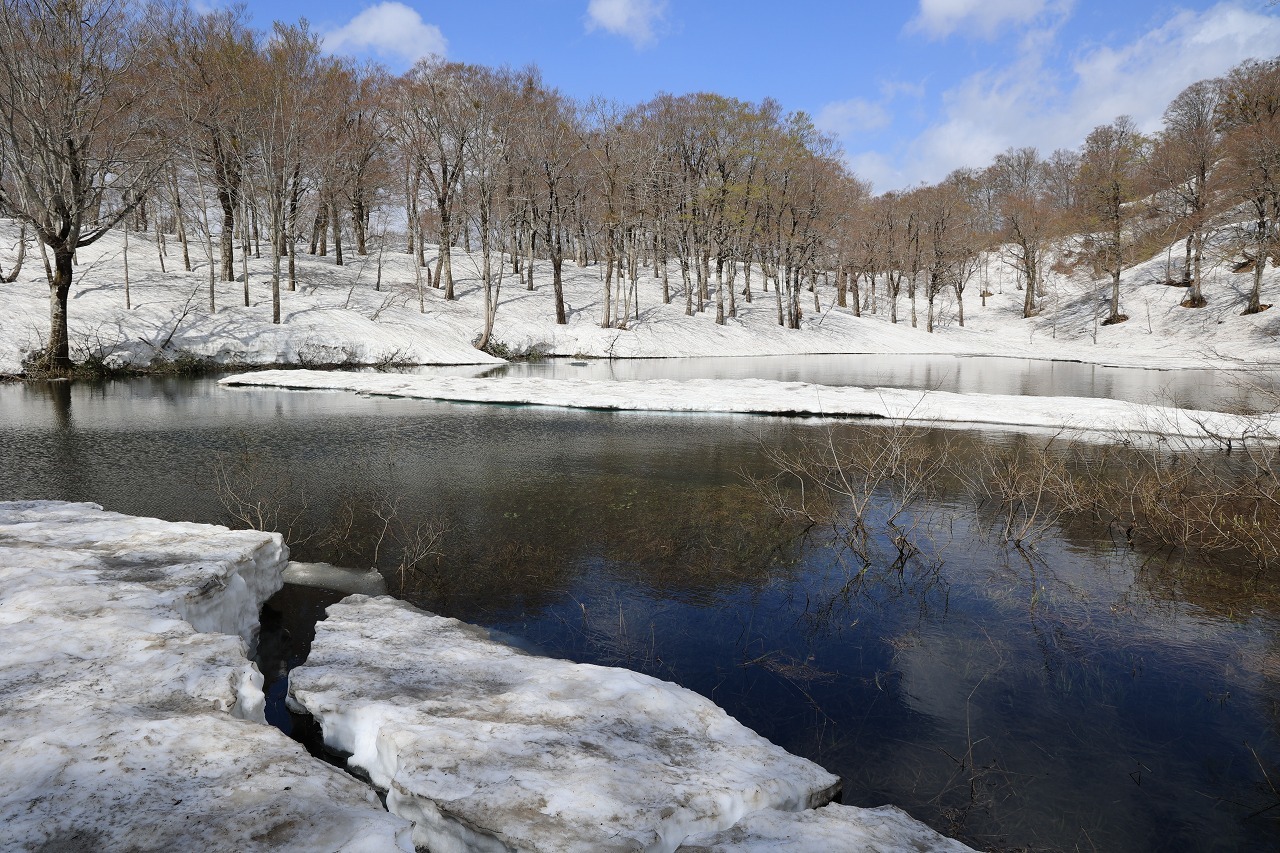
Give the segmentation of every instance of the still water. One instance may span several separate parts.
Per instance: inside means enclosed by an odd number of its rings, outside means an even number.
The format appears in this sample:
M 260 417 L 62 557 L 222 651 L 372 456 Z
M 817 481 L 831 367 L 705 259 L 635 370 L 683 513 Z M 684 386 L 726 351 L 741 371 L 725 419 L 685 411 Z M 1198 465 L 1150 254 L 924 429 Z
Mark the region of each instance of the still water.
M 276 521 L 293 531 L 295 556 L 366 566 L 376 560 L 394 589 L 428 609 L 503 630 L 553 655 L 639 669 L 698 690 L 770 739 L 842 775 L 849 805 L 893 803 L 978 847 L 1084 850 L 1274 850 L 1280 842 L 1280 783 L 1280 616 L 1274 596 L 1226 567 L 1189 573 L 1155 555 L 1132 552 L 1087 523 L 1061 528 L 1039 543 L 1031 560 L 988 541 L 958 521 L 919 558 L 895 567 L 887 557 L 861 572 L 817 530 L 802 536 L 778 520 L 746 478 L 772 474 L 768 453 L 820 435 L 829 425 L 772 418 L 584 412 L 359 398 L 350 394 L 219 388 L 211 380 L 140 380 L 99 385 L 0 386 L 0 497 L 90 500 L 122 512 L 215 523 L 229 520 L 215 484 L 219 472 L 277 509 Z M 400 574 L 409 531 L 443 531 L 435 555 Z M 1032 441 L 1012 434 L 946 432 L 971 446 Z M 390 507 L 395 531 L 379 539 Z

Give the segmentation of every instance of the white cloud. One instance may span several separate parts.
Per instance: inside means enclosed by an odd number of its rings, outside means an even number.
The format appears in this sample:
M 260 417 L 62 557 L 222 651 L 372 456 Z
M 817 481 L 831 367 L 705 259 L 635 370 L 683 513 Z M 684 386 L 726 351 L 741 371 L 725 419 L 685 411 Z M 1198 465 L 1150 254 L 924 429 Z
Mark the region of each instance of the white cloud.
M 589 0 L 586 25 L 588 33 L 599 30 L 628 38 L 637 49 L 656 42 L 659 27 L 664 23 L 667 5 L 666 0 Z
M 1029 25 L 1046 13 L 1053 13 L 1068 10 L 1073 0 L 920 0 L 918 14 L 906 25 L 909 31 L 918 32 L 939 40 L 962 30 L 964 34 L 990 38 L 1007 25 Z
M 1122 114 L 1132 115 L 1142 130 L 1157 130 L 1165 107 L 1183 88 L 1198 80 L 1217 76 L 1247 58 L 1273 56 L 1280 41 L 1280 18 L 1246 9 L 1233 2 L 1223 2 L 1202 12 L 1180 11 L 1129 43 L 1115 46 L 1095 45 L 1079 50 L 1066 68 L 1057 69 L 1046 64 L 1043 40 L 1029 36 L 1013 63 L 973 74 L 942 94 L 942 119 L 924 130 L 892 158 L 897 168 L 879 170 L 883 176 L 901 175 L 904 180 L 877 185 L 877 189 L 895 188 L 919 181 L 934 182 L 960 166 L 982 167 L 1007 147 L 1035 146 L 1045 153 L 1060 147 L 1077 148 L 1091 129 Z
M 846 155 L 845 161 L 849 168 L 859 177 L 870 182 L 877 192 L 909 186 L 911 181 L 902 169 L 893 163 L 889 157 L 881 153 L 873 151 L 865 151 Z
M 845 138 L 881 129 L 891 124 L 891 117 L 888 111 L 883 105 L 860 98 L 854 98 L 848 100 L 829 103 L 823 106 L 815 118 L 815 123 L 818 128 Z
M 447 41 L 438 27 L 425 22 L 417 11 L 399 2 L 387 1 L 364 9 L 341 28 L 324 35 L 324 49 L 331 53 L 348 53 L 371 52 L 385 58 L 412 63 L 429 55 L 443 56 L 447 48 Z

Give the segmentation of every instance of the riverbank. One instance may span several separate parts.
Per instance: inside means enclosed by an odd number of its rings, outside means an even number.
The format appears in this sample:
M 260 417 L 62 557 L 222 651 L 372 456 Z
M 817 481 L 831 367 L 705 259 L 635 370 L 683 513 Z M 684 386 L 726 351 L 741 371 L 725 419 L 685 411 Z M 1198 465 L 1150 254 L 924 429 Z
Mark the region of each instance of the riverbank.
M 935 332 L 925 332 L 927 304 L 921 296 L 914 314 L 905 294 L 898 299 L 898 323 L 892 324 L 882 287 L 876 313 L 837 307 L 834 287 L 819 280 L 816 295 L 804 293 L 802 329 L 780 328 L 774 292 L 763 292 L 757 270 L 748 303 L 739 275 L 734 296 L 738 315 L 717 326 L 714 290 L 705 311 L 687 317 L 678 269 L 671 273 L 672 302 L 663 303 L 661 279 L 642 268 L 624 328 L 603 328 L 601 268 L 564 265 L 567 325 L 555 324 L 550 264 L 536 260 L 533 291 L 509 273 L 503 284 L 489 353 L 473 347 L 483 328 L 484 296 L 477 257 L 455 249 L 456 300 L 424 284 L 409 255 L 393 247 L 369 256 L 349 256 L 340 268 L 331 258 L 297 257 L 297 291 L 281 293 L 282 324 L 271 324 L 270 256 L 248 259 L 248 281 L 217 282 L 211 314 L 207 260 L 193 259 L 193 271 L 183 271 L 176 241 L 168 241 L 163 272 L 159 249 L 149 237 L 130 234 L 128 307 L 124 284 L 124 242 L 117 231 L 81 251 L 69 305 L 72 359 L 107 369 L 155 364 L 198 365 L 394 366 L 436 364 L 501 364 L 505 359 L 545 356 L 596 358 L 672 358 L 833 353 L 873 355 L 920 354 L 1005 356 L 1148 368 L 1239 367 L 1280 364 L 1280 315 L 1273 311 L 1242 317 L 1250 276 L 1232 272 L 1230 257 L 1210 266 L 1205 275 L 1206 308 L 1182 309 L 1183 288 L 1167 286 L 1164 253 L 1124 272 L 1121 303 L 1130 321 L 1102 327 L 1098 317 L 1109 288 L 1080 274 L 1049 276 L 1038 317 L 1024 319 L 1016 275 L 999 253 L 989 253 L 965 293 L 963 328 L 954 292 L 946 291 L 936 300 Z M 48 333 L 48 291 L 42 268 L 29 262 L 16 282 L 0 286 L 0 374 L 21 374 L 24 360 L 40 349 Z M 16 243 L 17 228 L 0 222 L 0 245 Z M 1280 272 L 1267 270 L 1265 292 L 1280 286 Z

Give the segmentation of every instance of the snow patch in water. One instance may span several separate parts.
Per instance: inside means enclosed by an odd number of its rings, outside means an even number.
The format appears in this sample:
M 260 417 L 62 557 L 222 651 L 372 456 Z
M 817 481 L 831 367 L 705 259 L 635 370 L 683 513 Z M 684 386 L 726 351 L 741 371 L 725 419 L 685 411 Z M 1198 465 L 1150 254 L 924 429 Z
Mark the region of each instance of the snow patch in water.
M 354 596 L 328 608 L 328 618 L 318 624 L 309 661 L 291 674 L 290 701 L 319 719 L 327 745 L 352 754 L 349 761 L 387 792 L 388 809 L 416 821 L 415 843 L 435 851 L 674 851 L 691 834 L 721 831 L 760 809 L 803 810 L 827 803 L 839 788 L 839 778 L 765 740 L 693 691 L 631 671 L 524 655 L 459 621 L 435 616 L 393 599 Z
M 1097 398 L 971 394 L 896 388 L 866 388 L 751 379 L 641 380 L 625 381 L 525 378 L 468 378 L 299 370 L 269 370 L 230 376 L 219 381 L 223 386 L 262 386 L 304 390 L 345 390 L 372 395 L 462 402 L 539 405 L 600 410 L 877 418 L 932 425 L 982 425 L 1070 431 L 1093 436 L 1138 433 L 1202 438 L 1210 434 L 1235 439 L 1277 434 L 1280 418 L 1199 411 Z

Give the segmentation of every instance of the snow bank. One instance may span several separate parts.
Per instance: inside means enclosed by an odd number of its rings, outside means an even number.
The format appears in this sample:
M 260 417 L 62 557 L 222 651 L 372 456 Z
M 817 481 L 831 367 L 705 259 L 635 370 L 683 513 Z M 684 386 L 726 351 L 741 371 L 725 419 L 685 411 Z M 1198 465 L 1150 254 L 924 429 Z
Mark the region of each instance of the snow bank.
M 889 806 L 867 809 L 832 804 L 819 809 L 799 812 L 764 811 L 748 815 L 738 824 L 723 832 L 691 838 L 679 849 L 683 853 L 861 853 L 973 853 L 971 848 L 935 832 L 896 807 Z
M 1190 410 L 1096 398 L 969 394 L 908 389 L 842 387 L 764 380 L 661 380 L 613 381 L 539 378 L 495 379 L 314 371 L 271 370 L 230 376 L 220 380 L 224 386 L 262 386 L 302 389 L 348 390 L 365 394 L 463 402 L 543 405 L 585 409 L 880 418 L 931 424 L 997 425 L 1069 430 L 1090 433 L 1154 433 L 1199 438 L 1208 434 L 1232 438 L 1275 433 L 1280 424 L 1276 417 L 1256 417 Z
M 24 502 L 0 504 L 0 746 L 5 757 L 0 782 L 0 848 L 45 849 L 412 850 L 404 822 L 385 813 L 368 788 L 311 756 L 263 721 L 262 676 L 245 655 L 257 629 L 258 607 L 278 586 L 286 552 L 279 535 L 118 515 L 91 504 Z
M 492 640 L 480 629 L 420 611 L 395 599 L 354 596 L 328 609 L 328 619 L 319 623 L 308 662 L 291 673 L 290 701 L 318 718 L 328 745 L 352 753 L 349 761 L 387 791 L 387 808 L 416 822 L 414 841 L 438 853 L 458 851 L 673 851 L 691 834 L 724 830 L 758 809 L 800 810 L 826 804 L 838 788 L 838 779 L 807 760 L 793 756 L 736 722 L 708 700 L 683 688 L 626 670 L 528 656 Z

